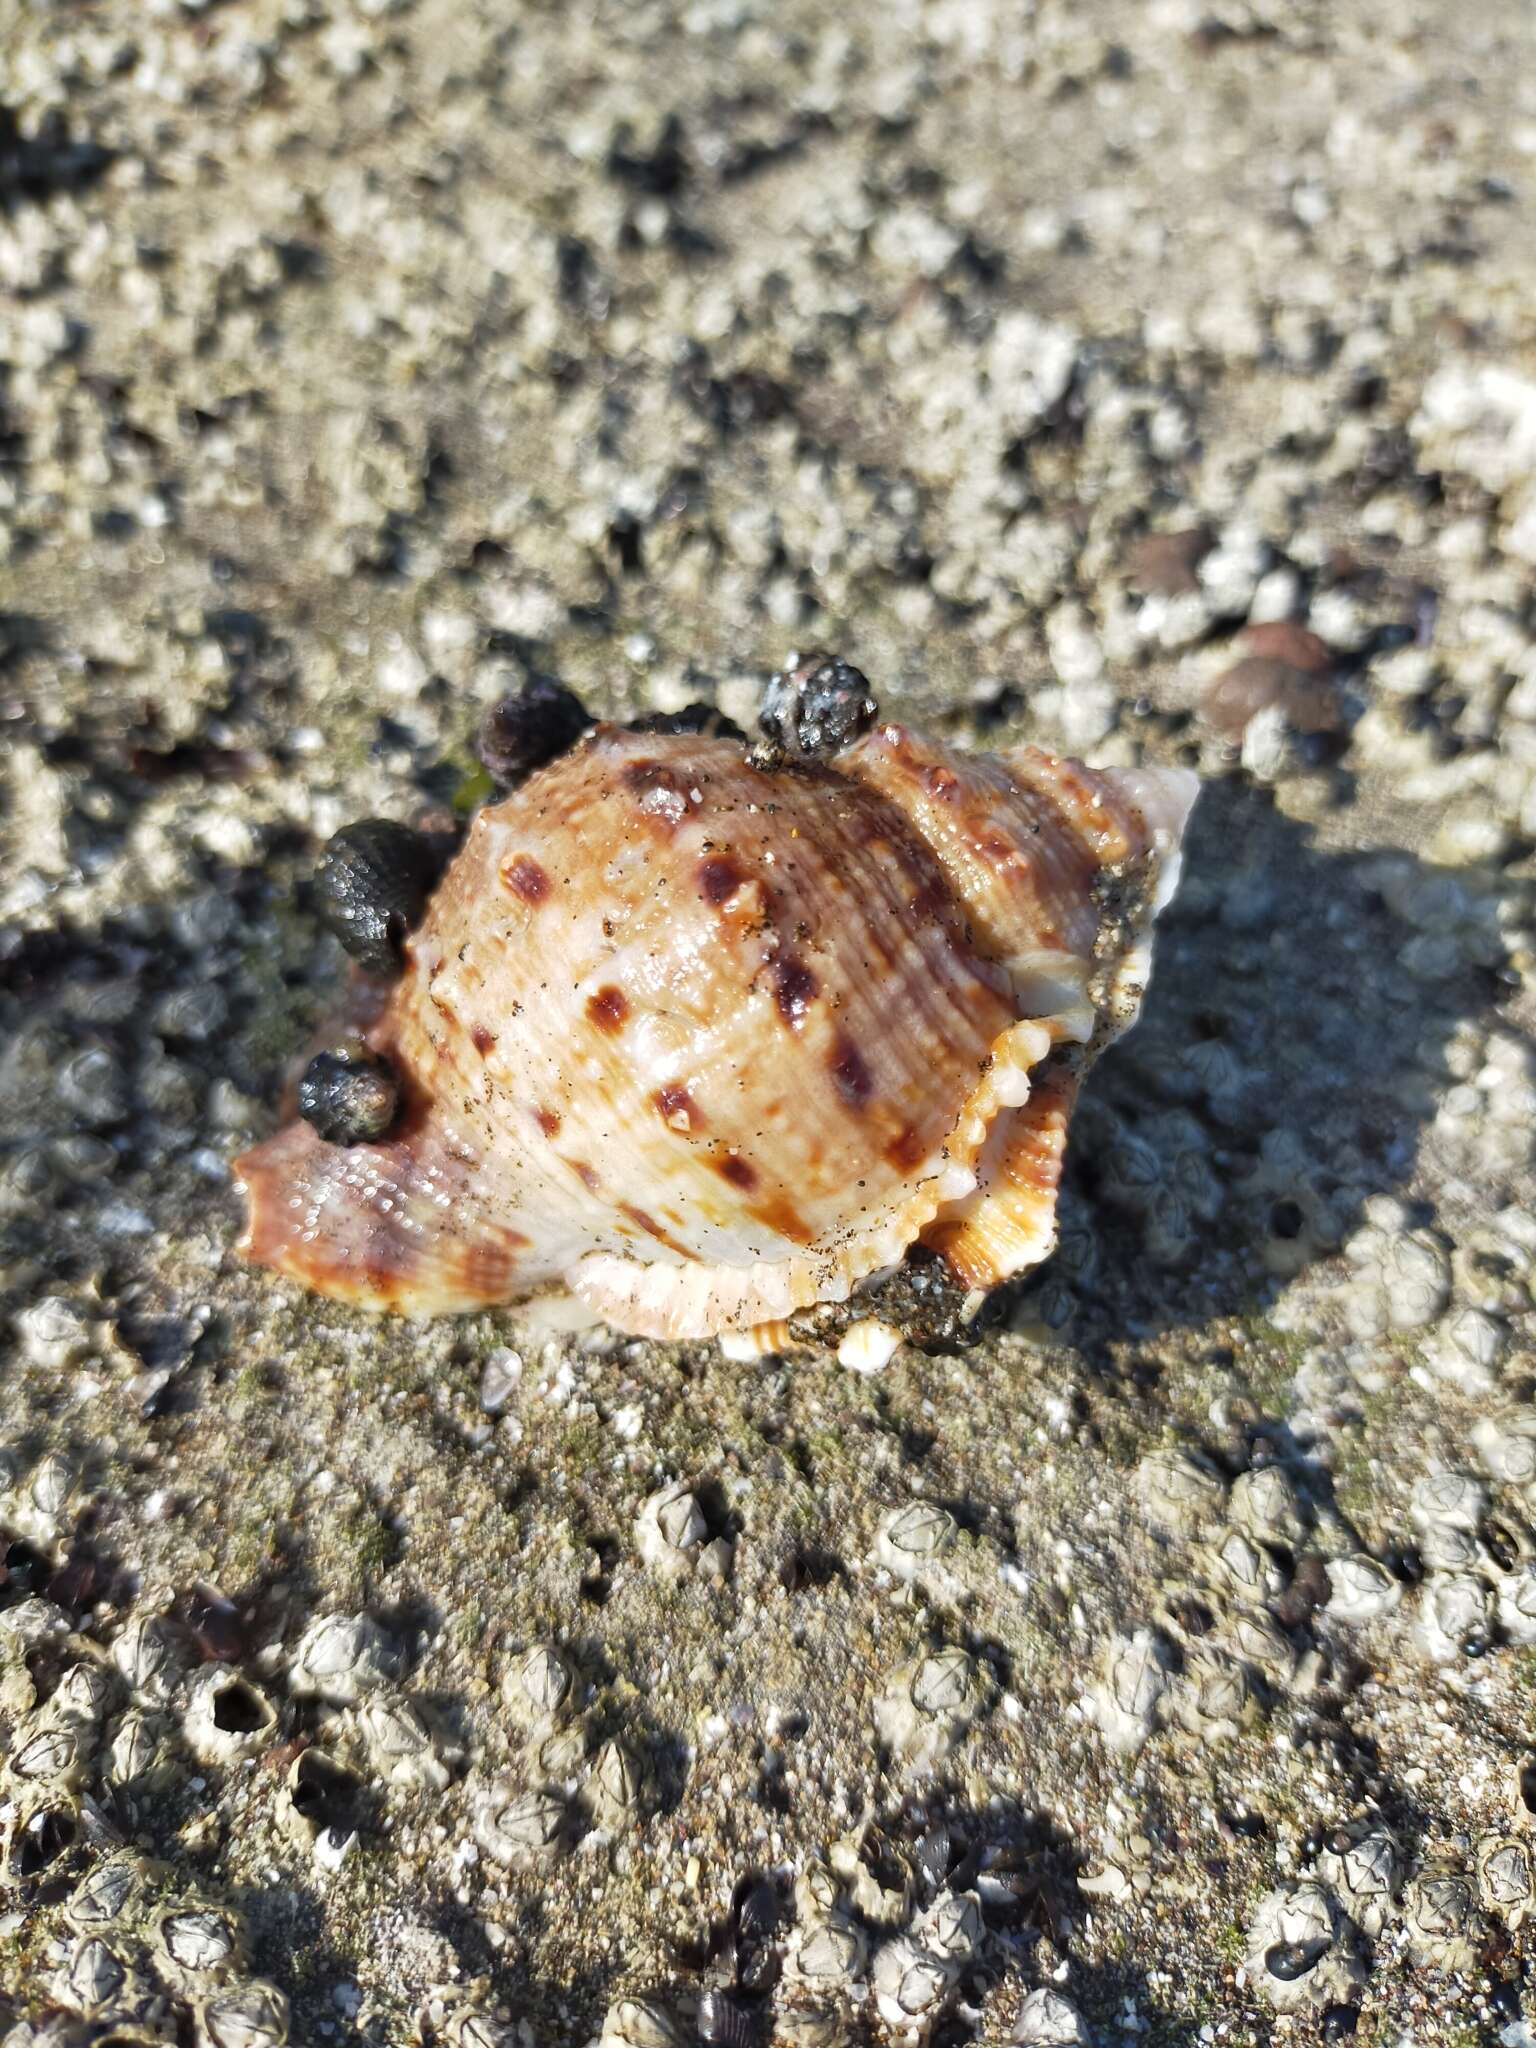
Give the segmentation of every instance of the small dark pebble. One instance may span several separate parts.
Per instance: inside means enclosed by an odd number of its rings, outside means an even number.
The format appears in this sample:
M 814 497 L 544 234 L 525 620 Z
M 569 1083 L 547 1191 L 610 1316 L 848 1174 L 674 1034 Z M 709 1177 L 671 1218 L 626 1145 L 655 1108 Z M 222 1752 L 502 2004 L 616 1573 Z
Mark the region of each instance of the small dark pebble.
M 674 736 L 689 735 L 745 741 L 747 735 L 715 706 L 704 702 L 692 702 L 676 712 L 647 714 L 628 723 L 627 729 L 636 733 Z
M 385 1058 L 362 1050 L 340 1049 L 317 1054 L 306 1068 L 298 1089 L 298 1111 L 325 1142 L 346 1146 L 380 1141 L 393 1126 L 399 1106 L 399 1088 L 393 1069 Z
M 1278 707 L 1293 730 L 1306 735 L 1336 733 L 1343 724 L 1343 707 L 1330 676 L 1306 670 L 1271 655 L 1249 654 L 1219 675 L 1204 691 L 1203 712 L 1211 725 L 1233 740 L 1239 739 L 1253 718 L 1270 707 Z
M 789 758 L 802 760 L 828 757 L 855 739 L 872 724 L 879 710 L 866 677 L 841 657 L 816 651 L 793 668 L 775 675 L 765 689 L 758 722 L 769 746 Z
M 1133 589 L 1148 595 L 1170 596 L 1192 593 L 1199 590 L 1198 565 L 1214 544 L 1214 538 L 1208 528 L 1196 527 L 1173 532 L 1149 534 L 1137 541 L 1130 549 L 1127 562 L 1128 580 Z
M 507 788 L 515 787 L 540 768 L 570 749 L 592 724 L 592 718 L 575 694 L 552 677 L 536 677 L 494 705 L 486 714 L 478 735 L 477 749 L 481 762 L 495 781 Z
M 420 834 L 386 819 L 363 819 L 339 831 L 327 845 L 315 882 L 319 917 L 352 957 L 374 974 L 389 975 L 398 971 L 401 944 L 422 914 L 441 865 L 438 851 Z
M 1335 2043 L 1345 2040 L 1355 2032 L 1359 2019 L 1359 2009 L 1351 2004 L 1335 2003 L 1324 2010 L 1320 2023 L 1321 2037 L 1325 2043 Z
M 1266 1952 L 1264 1961 L 1267 1972 L 1278 1980 L 1284 1982 L 1294 1982 L 1310 1972 L 1326 1952 L 1328 1945 L 1325 1941 L 1315 1940 L 1307 1943 L 1295 1942 L 1273 1944 Z

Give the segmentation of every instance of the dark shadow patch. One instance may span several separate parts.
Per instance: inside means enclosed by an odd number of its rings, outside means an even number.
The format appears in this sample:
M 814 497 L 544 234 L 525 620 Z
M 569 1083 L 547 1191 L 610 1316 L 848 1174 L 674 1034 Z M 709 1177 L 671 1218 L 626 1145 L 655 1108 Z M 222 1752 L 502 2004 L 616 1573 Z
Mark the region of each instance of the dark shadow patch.
M 1412 1171 L 1422 1136 L 1452 1080 L 1446 1053 L 1460 1025 L 1490 1019 L 1506 987 L 1496 907 L 1523 885 L 1468 869 L 1436 870 L 1403 851 L 1335 852 L 1316 845 L 1310 829 L 1280 813 L 1266 794 L 1237 779 L 1206 784 L 1185 841 L 1185 886 L 1157 925 L 1152 979 L 1140 1024 L 1093 1069 L 1073 1120 L 1062 1190 L 1063 1218 L 1093 1277 L 1077 1285 L 1064 1262 L 1047 1262 L 1011 1291 L 1037 1291 L 1044 1318 L 1098 1364 L 1128 1328 L 1144 1339 L 1162 1330 L 1263 1311 L 1285 1282 L 1268 1271 L 1266 1247 L 1294 1273 L 1327 1256 L 1359 1225 L 1367 1197 L 1403 1187 Z M 1442 912 L 1411 921 L 1402 908 L 1417 891 L 1464 890 L 1477 936 L 1463 945 L 1464 963 L 1435 978 L 1416 978 L 1405 965 Z M 1181 1203 L 1186 1242 L 1169 1253 L 1157 1247 L 1153 1201 Z M 1129 1145 L 1152 1176 L 1145 1192 L 1132 1185 L 1116 1161 Z

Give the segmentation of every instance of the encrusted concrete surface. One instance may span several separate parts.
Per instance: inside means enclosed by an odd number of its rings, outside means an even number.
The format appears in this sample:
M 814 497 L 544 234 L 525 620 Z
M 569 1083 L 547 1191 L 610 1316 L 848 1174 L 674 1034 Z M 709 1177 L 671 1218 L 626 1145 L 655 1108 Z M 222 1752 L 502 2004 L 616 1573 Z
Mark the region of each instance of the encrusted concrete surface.
M 1531 850 L 1536 837 L 1536 32 L 1526 0 L 1166 0 L 518 5 L 466 0 L 0 4 L 0 1539 L 0 2011 L 12 2046 L 73 2041 L 539 2044 L 1131 2041 L 1523 2042 L 1536 1799 L 1536 1517 Z M 747 724 L 766 674 L 809 644 L 836 646 L 873 678 L 884 707 L 976 745 L 1030 737 L 1109 763 L 1186 760 L 1208 777 L 1143 1026 L 1098 1069 L 1076 1124 L 1061 1250 L 968 1350 L 903 1351 L 871 1377 L 814 1353 L 732 1364 L 716 1348 L 544 1334 L 517 1311 L 416 1326 L 331 1308 L 240 1265 L 229 1157 L 262 1130 L 343 972 L 305 893 L 320 844 L 344 822 L 473 803 L 475 720 L 510 681 L 556 673 L 608 717 L 710 699 Z

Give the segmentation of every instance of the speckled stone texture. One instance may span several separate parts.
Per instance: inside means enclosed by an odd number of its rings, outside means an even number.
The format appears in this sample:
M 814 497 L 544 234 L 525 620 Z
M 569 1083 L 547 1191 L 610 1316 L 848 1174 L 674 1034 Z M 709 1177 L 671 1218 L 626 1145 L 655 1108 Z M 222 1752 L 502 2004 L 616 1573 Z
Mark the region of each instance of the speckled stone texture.
M 226 2048 L 418 2042 L 452 2048 L 1048 2041 L 1522 2041 L 1536 1799 L 1536 1405 L 1532 850 L 1536 840 L 1536 35 L 1526 0 L 929 0 L 490 5 L 488 0 L 0 4 L 0 2040 L 62 2048 L 90 2024 Z M 1074 1127 L 1059 1253 L 987 1320 L 857 1372 L 810 1346 L 760 1360 L 553 1329 L 516 1313 L 380 1324 L 241 1267 L 229 1158 L 274 1126 L 294 1062 L 333 1013 L 344 964 L 310 889 L 325 839 L 363 815 L 442 828 L 485 796 L 472 736 L 509 682 L 555 676 L 610 719 L 710 704 L 749 729 L 767 677 L 810 646 L 841 652 L 891 711 L 969 745 L 1033 739 L 1108 766 L 1183 761 L 1208 777 L 1142 1026 L 1095 1071 Z

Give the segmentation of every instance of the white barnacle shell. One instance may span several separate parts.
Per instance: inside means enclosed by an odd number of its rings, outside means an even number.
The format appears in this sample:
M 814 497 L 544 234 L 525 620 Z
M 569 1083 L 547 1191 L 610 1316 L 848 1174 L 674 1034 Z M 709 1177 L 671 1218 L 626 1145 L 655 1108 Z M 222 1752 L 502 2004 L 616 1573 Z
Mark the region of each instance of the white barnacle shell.
M 1480 1928 L 1472 1883 L 1461 1869 L 1431 1863 L 1419 1871 L 1409 1883 L 1403 1895 L 1403 1910 L 1412 1952 L 1422 1963 L 1451 1972 L 1470 1969 Z
M 290 1838 L 324 1864 L 329 1856 L 345 1854 L 345 1846 L 356 1833 L 350 1823 L 360 1788 L 356 1775 L 314 1744 L 302 1751 L 289 1768 L 278 1808 L 278 1821 Z
M 1418 1589 L 1415 1639 L 1430 1662 L 1439 1665 L 1453 1664 L 1470 1651 L 1487 1647 L 1493 1595 L 1481 1577 L 1469 1571 L 1431 1575 Z
M 1416 1484 L 1409 1505 L 1410 1516 L 1421 1530 L 1437 1526 L 1474 1532 L 1488 1507 L 1487 1487 L 1473 1475 L 1454 1471 L 1428 1474 Z
M 131 1708 L 116 1723 L 107 1746 L 104 1773 L 108 1783 L 119 1789 L 146 1789 L 168 1777 L 172 1769 L 168 1725 L 164 1717 Z
M 1330 1586 L 1330 1596 L 1325 1610 L 1328 1615 L 1350 1625 L 1376 1620 L 1393 1611 L 1401 1601 L 1402 1587 L 1384 1565 L 1364 1553 L 1352 1553 L 1329 1561 L 1325 1566 Z
M 1067 1122 L 1087 1060 L 1135 1019 L 1149 971 L 1149 925 L 1177 881 L 1179 840 L 1197 785 L 1185 770 L 1093 770 L 1030 748 L 974 756 L 884 722 L 825 762 L 778 773 L 751 764 L 736 741 L 604 728 L 479 815 L 405 950 L 405 968 L 367 1040 L 400 1071 L 411 1110 L 382 1143 L 335 1147 L 298 1122 L 243 1156 L 235 1169 L 249 1196 L 248 1254 L 320 1291 L 373 1308 L 454 1312 L 565 1287 L 606 1320 L 639 1334 L 690 1338 L 753 1330 L 850 1293 L 921 1240 L 967 1289 L 986 1290 L 1049 1253 Z
M 1135 1481 L 1137 1496 L 1156 1523 L 1174 1535 L 1188 1536 L 1220 1517 L 1226 1498 L 1226 1485 L 1217 1469 L 1200 1453 L 1176 1447 L 1150 1451 L 1137 1466 Z
M 1490 1476 L 1504 1484 L 1526 1489 L 1536 1484 L 1536 1409 L 1510 1409 L 1497 1414 L 1481 1416 L 1471 1427 L 1470 1438 Z
M 845 2048 L 848 2040 L 845 2023 L 837 2013 L 826 2008 L 807 2005 L 789 2007 L 776 2014 L 773 2038 L 776 2048 Z
M 80 1933 L 102 1932 L 131 1921 L 148 1882 L 149 1872 L 141 1860 L 128 1852 L 120 1852 L 102 1859 L 88 1870 L 64 1906 L 64 1917 Z
M 1536 1904 L 1536 1878 L 1529 1841 L 1521 1837 L 1495 1833 L 1480 1838 L 1476 1850 L 1476 1872 L 1479 1895 L 1484 1907 L 1504 1918 L 1512 1929 L 1518 1929 Z
M 685 2048 L 686 2035 L 676 2016 L 668 2005 L 656 1997 L 642 1994 L 628 1994 L 614 2000 L 606 2012 L 600 2037 L 605 2048 Z
M 100 1933 L 81 1934 L 70 1950 L 55 1983 L 60 1998 L 87 2019 L 107 2018 L 129 2006 L 136 1990 L 136 1973 L 129 1955 Z
M 63 1673 L 48 1702 L 49 1717 L 58 1722 L 69 1721 L 94 1726 L 102 1720 L 112 1705 L 118 1680 L 111 1667 L 95 1658 L 87 1658 L 73 1664 Z
M 334 1706 L 350 1706 L 364 1694 L 389 1683 L 397 1674 L 399 1661 L 396 1647 L 381 1626 L 366 1614 L 324 1616 L 312 1623 L 300 1640 L 289 1670 L 290 1689 L 296 1696 L 312 1696 Z
M 78 1483 L 78 1474 L 72 1462 L 59 1452 L 50 1452 L 41 1459 L 31 1475 L 29 1494 L 31 1504 L 46 1525 L 55 1525 L 66 1509 Z
M 272 1740 L 277 1728 L 277 1711 L 271 1700 L 252 1682 L 230 1667 L 210 1666 L 197 1673 L 188 1686 L 180 1729 L 189 1749 L 200 1761 L 227 1765 L 252 1758 Z
M 0 1612 L 0 1649 L 15 1649 L 27 1654 L 70 1635 L 69 1617 L 53 1602 L 34 1595 Z
M 1169 1680 L 1168 1647 L 1157 1631 L 1142 1629 L 1112 1640 L 1106 1649 L 1102 1679 L 1092 1697 L 1098 1726 L 1108 1746 L 1118 1754 L 1131 1755 L 1141 1748 L 1156 1723 Z
M 1307 1881 L 1280 1886 L 1259 1901 L 1250 1923 L 1245 1965 L 1250 1979 L 1279 2011 L 1298 2011 L 1346 2001 L 1364 1980 L 1364 1970 L 1349 1934 L 1348 1924 L 1332 1894 L 1322 1885 Z
M 912 1676 L 908 1694 L 914 1707 L 921 1715 L 953 1722 L 968 1722 L 977 1709 L 982 1691 L 981 1671 L 975 1660 L 959 1648 L 949 1646 L 919 1660 Z
M 111 1655 L 136 1704 L 153 1708 L 168 1705 L 175 1692 L 181 1675 L 176 1641 L 168 1624 L 156 1616 L 143 1616 L 129 1622 L 112 1645 Z
M 388 1785 L 407 1790 L 441 1791 L 449 1782 L 450 1772 L 432 1732 L 415 1704 L 405 1695 L 386 1690 L 371 1694 L 360 1701 L 349 1717 L 348 1728 L 372 1766 Z
M 931 1770 L 948 1756 L 982 1710 L 987 1689 L 982 1667 L 964 1649 L 947 1645 L 912 1661 L 898 1672 L 890 1688 L 875 1701 L 874 1715 L 881 1737 L 917 1771 Z
M 1443 1573 L 1459 1573 L 1475 1569 L 1482 1558 L 1482 1547 L 1475 1531 L 1460 1527 L 1453 1523 L 1436 1521 L 1425 1526 L 1420 1534 L 1419 1551 L 1421 1562 L 1427 1571 Z
M 1215 1573 L 1243 1599 L 1255 1600 L 1271 1597 L 1283 1590 L 1283 1577 L 1273 1557 L 1261 1545 L 1239 1530 L 1229 1528 L 1207 1554 Z
M 55 1785 L 77 1788 L 85 1776 L 94 1747 L 94 1731 L 86 1724 L 76 1721 L 49 1722 L 46 1717 L 35 1717 L 32 1727 L 18 1730 L 19 1739 L 8 1760 L 10 1775 L 19 1785 Z
M 583 1768 L 592 1743 L 592 1725 L 587 1717 L 580 1716 L 562 1723 L 546 1725 L 543 1732 L 535 1730 L 530 1754 L 534 1769 L 539 1778 L 549 1783 L 564 1783 L 575 1779 Z
M 902 2035 L 923 2037 L 941 2016 L 957 1973 L 948 1960 L 931 1952 L 913 1934 L 901 1934 L 884 1944 L 875 1955 L 870 1977 L 878 2012 L 887 2025 Z
M 1010 2040 L 1024 2048 L 1092 2048 L 1092 2039 L 1083 2016 L 1075 2004 L 1062 1993 L 1049 1987 L 1041 1987 L 1029 1993 L 1022 2004 Z
M 675 1483 L 658 1490 L 644 1502 L 636 1520 L 636 1539 L 642 1558 L 669 1578 L 680 1578 L 692 1572 L 708 1539 L 708 1527 L 700 1505 L 686 1482 Z
M 155 1916 L 149 1935 L 158 1973 L 189 1991 L 207 1990 L 238 1970 L 244 1957 L 244 1933 L 240 1922 L 230 1912 L 192 1899 L 165 1908 Z
M 1472 1396 L 1488 1395 L 1495 1386 L 1498 1366 L 1508 1345 L 1508 1330 L 1501 1321 L 1480 1308 L 1468 1307 L 1453 1312 L 1438 1328 L 1427 1350 L 1427 1361 L 1438 1375 Z
M 812 1923 L 830 1918 L 841 1910 L 843 1903 L 843 1890 L 838 1878 L 820 1857 L 811 1857 L 797 1875 L 794 1884 L 795 1911 L 802 1922 Z
M 891 1512 L 882 1524 L 876 1549 L 881 1562 L 902 1579 L 914 1579 L 949 1553 L 958 1538 L 958 1525 L 953 1516 L 939 1504 L 924 1500 L 915 1500 Z
M 1526 1559 L 1499 1577 L 1495 1591 L 1496 1612 L 1499 1625 L 1506 1639 L 1515 1646 L 1528 1647 L 1536 1643 L 1536 1561 Z
M 1382 1822 L 1366 1819 L 1334 1832 L 1317 1858 L 1318 1874 L 1338 1892 L 1352 1920 L 1370 1939 L 1378 1938 L 1386 1925 L 1403 1879 L 1403 1855 L 1395 1835 Z
M 78 1797 L 66 1788 L 51 1786 L 4 1802 L 0 1807 L 0 1890 L 23 1890 L 54 1881 L 67 1868 L 67 1860 L 82 1834 L 82 1811 Z
M 1296 1542 L 1304 1532 L 1295 1487 L 1282 1467 L 1270 1464 L 1242 1473 L 1232 1482 L 1228 1510 L 1232 1522 L 1258 1541 Z
M 1295 1646 L 1271 1614 L 1261 1608 L 1246 1608 L 1235 1611 L 1227 1618 L 1225 1630 L 1235 1654 L 1262 1674 L 1286 1682 L 1294 1675 L 1297 1663 Z
M 494 1861 L 512 1867 L 547 1865 L 560 1859 L 569 1849 L 570 1812 L 562 1799 L 548 1788 L 519 1794 L 507 1779 L 494 1779 L 476 1802 L 474 1822 L 475 1840 Z
M 263 1979 L 252 1979 L 216 1991 L 199 2002 L 196 2011 L 200 2038 L 206 2048 L 285 2048 L 289 2030 L 289 2011 L 286 1997 L 277 1987 Z
M 1259 1707 L 1245 1667 L 1239 1660 L 1225 1655 L 1218 1649 L 1199 1645 L 1188 1655 L 1184 1669 L 1170 1691 L 1174 1713 L 1185 1730 L 1206 1742 L 1232 1739 L 1256 1718 Z
M 43 1296 L 16 1315 L 15 1330 L 23 1351 L 33 1363 L 59 1371 L 80 1362 L 101 1345 L 109 1328 L 83 1304 L 64 1296 Z
M 596 1825 L 613 1833 L 633 1825 L 640 1815 L 644 1793 L 644 1774 L 638 1762 L 628 1748 L 615 1737 L 602 1744 L 594 1757 L 586 1791 Z
M 868 1961 L 868 1943 L 863 1929 L 844 1913 L 838 1912 L 825 1918 L 815 1919 L 801 1930 L 789 1960 L 790 1979 L 813 1989 L 828 1990 L 842 1989 L 861 1978 Z
M 1387 1321 L 1394 1330 L 1411 1331 L 1425 1327 L 1437 1320 L 1450 1298 L 1451 1276 L 1449 1253 L 1439 1234 L 1428 1230 L 1414 1230 L 1388 1238 L 1381 1265 L 1382 1295 Z
M 528 1726 L 550 1725 L 566 1717 L 574 1702 L 575 1675 L 568 1661 L 556 1646 L 537 1643 L 514 1661 L 503 1679 L 503 1698 L 516 1719 Z
M 963 1967 L 975 1953 L 985 1932 L 979 1896 L 974 1891 L 957 1893 L 943 1892 L 914 1923 L 911 1932 L 922 1945 L 958 1969 Z

